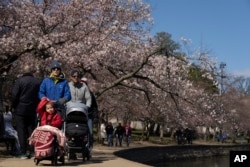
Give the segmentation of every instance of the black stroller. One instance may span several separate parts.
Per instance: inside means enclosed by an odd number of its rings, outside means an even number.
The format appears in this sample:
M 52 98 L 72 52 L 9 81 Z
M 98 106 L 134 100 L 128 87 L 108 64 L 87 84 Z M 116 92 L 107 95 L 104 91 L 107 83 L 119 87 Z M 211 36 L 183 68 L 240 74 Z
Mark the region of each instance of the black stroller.
M 82 155 L 82 160 L 85 161 L 85 159 L 89 160 L 90 158 L 90 144 L 89 140 L 90 136 L 89 134 L 88 119 L 88 115 L 86 105 L 82 103 L 78 102 L 69 102 L 67 103 L 66 116 L 64 122 L 64 129 L 65 135 L 67 139 L 66 140 L 65 152 L 67 155 L 68 160 L 75 159 L 77 159 L 77 157 L 72 158 L 71 156 L 72 154 L 81 153 Z

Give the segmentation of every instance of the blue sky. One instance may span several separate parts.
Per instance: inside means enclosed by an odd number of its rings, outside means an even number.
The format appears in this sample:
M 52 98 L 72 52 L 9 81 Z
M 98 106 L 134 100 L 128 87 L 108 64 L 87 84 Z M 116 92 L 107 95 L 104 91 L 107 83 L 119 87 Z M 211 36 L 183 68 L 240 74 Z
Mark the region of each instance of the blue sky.
M 180 42 L 180 37 L 184 37 L 192 40 L 192 48 L 200 48 L 201 46 L 207 51 L 209 50 L 211 55 L 216 58 L 218 64 L 222 62 L 226 63 L 225 71 L 231 74 L 238 75 L 242 75 L 250 78 L 250 0 L 144 0 L 151 5 L 152 11 L 152 16 L 154 20 L 154 25 L 150 34 L 154 35 L 158 32 L 166 32 L 172 35 L 172 39 L 177 42 Z

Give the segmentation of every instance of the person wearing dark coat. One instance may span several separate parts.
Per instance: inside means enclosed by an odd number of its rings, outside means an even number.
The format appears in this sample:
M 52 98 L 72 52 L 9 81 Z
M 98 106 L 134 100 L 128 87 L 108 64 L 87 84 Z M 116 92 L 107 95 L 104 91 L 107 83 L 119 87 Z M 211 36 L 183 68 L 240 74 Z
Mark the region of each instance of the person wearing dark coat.
M 108 141 L 108 145 L 109 147 L 113 146 L 113 136 L 114 130 L 113 126 L 111 122 L 108 122 L 108 123 L 105 129 L 106 131 Z
M 29 147 L 28 142 L 28 138 L 36 127 L 36 117 L 36 108 L 39 102 L 38 93 L 39 92 L 40 80 L 34 77 L 31 70 L 30 66 L 26 65 L 25 64 L 23 71 L 23 75 L 16 80 L 12 89 L 12 107 L 14 108 L 15 112 L 15 118 L 16 128 L 20 145 L 21 153 L 20 158 L 23 159 L 27 159 L 33 151 L 31 147 Z
M 122 146 L 123 134 L 124 136 L 125 130 L 124 128 L 121 124 L 120 122 L 117 127 L 115 129 L 116 145 L 117 147 L 119 143 L 119 146 Z

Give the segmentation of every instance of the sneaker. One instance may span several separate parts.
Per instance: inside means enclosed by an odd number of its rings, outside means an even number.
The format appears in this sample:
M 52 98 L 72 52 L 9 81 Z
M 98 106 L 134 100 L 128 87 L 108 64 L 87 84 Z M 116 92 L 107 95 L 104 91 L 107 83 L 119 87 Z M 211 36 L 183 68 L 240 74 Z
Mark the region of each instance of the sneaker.
M 18 158 L 23 159 L 28 159 L 28 156 L 26 154 L 22 154 L 18 156 L 20 157 Z
M 34 157 L 34 153 L 33 152 L 29 154 L 28 157 L 29 159 Z

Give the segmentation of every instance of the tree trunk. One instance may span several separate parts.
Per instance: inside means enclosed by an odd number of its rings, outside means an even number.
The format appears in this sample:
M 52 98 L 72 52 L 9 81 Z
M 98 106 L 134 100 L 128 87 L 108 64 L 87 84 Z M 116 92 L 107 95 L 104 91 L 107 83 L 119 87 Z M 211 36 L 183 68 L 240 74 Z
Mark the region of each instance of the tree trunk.
M 210 134 L 209 127 L 206 127 L 204 138 L 205 141 L 208 141 L 210 136 Z
M 147 121 L 146 128 L 146 140 L 149 140 L 150 132 L 150 126 L 148 122 Z
M 4 111 L 3 102 L 3 95 L 2 88 L 4 79 L 1 75 L 0 78 L 0 112 L 2 113 Z
M 160 140 L 163 141 L 164 133 L 164 126 L 162 125 L 160 125 Z

